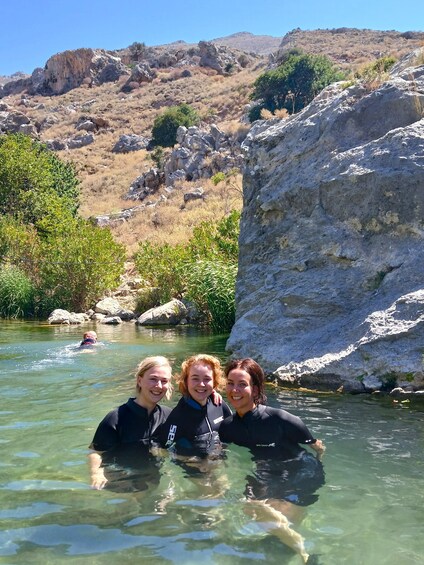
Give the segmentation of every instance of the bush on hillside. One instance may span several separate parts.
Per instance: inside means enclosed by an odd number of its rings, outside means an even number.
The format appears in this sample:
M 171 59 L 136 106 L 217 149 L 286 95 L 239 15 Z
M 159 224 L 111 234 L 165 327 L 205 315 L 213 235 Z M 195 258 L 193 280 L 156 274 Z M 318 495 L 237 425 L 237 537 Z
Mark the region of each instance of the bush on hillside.
M 76 216 L 78 207 L 78 180 L 72 165 L 62 161 L 43 145 L 27 136 L 22 134 L 9 134 L 0 137 L 0 213 L 12 216 L 27 224 L 31 223 L 35 225 L 40 232 L 46 233 Z
M 190 127 L 199 123 L 199 117 L 195 109 L 187 104 L 182 104 L 178 106 L 171 107 L 162 114 L 155 118 L 152 130 L 152 138 L 155 145 L 166 147 L 172 147 L 176 142 L 176 134 L 179 126 Z
M 393 57 L 388 56 L 380 58 L 373 62 L 363 67 L 355 73 L 355 78 L 364 81 L 368 83 L 375 81 L 379 83 L 388 78 L 389 71 L 396 61 L 397 60 Z
M 342 74 L 334 69 L 333 65 L 327 57 L 320 55 L 305 54 L 296 49 L 288 52 L 280 66 L 259 76 L 254 84 L 254 88 L 251 99 L 259 101 L 258 105 L 252 108 L 249 115 L 251 121 L 259 119 L 261 110 L 266 109 L 273 113 L 275 110 L 284 108 L 291 114 L 298 112 L 311 102 L 316 95 L 324 88 L 333 82 L 341 80 Z

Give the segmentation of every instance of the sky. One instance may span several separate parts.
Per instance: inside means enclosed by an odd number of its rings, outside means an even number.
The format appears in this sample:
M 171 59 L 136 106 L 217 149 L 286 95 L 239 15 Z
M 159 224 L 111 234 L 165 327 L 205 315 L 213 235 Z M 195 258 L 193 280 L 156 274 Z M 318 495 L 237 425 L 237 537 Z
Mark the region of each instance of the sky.
M 260 35 L 282 36 L 296 27 L 306 30 L 346 27 L 404 31 L 424 31 L 424 11 L 423 0 L 181 0 L 1 0 L 0 53 L 0 75 L 9 75 L 19 71 L 30 73 L 37 67 L 43 67 L 50 56 L 66 50 L 87 47 L 112 50 L 126 47 L 136 41 L 152 46 L 183 40 L 189 43 L 196 43 L 201 40 L 210 40 L 244 31 Z

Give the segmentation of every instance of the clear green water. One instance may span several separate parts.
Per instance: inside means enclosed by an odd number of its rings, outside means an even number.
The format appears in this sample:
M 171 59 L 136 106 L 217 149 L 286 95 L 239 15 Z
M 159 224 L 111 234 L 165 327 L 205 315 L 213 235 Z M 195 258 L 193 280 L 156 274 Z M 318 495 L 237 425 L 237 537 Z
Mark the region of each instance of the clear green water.
M 212 336 L 189 330 L 141 330 L 129 324 L 122 327 L 100 327 L 99 334 L 105 345 L 92 354 L 79 354 L 75 348 L 82 335 L 81 327 L 52 327 L 30 323 L 2 323 L 0 334 L 1 405 L 0 410 L 0 564 L 40 563 L 111 564 L 119 563 L 198 564 L 300 563 L 299 558 L 251 522 L 240 499 L 244 490 L 244 478 L 251 464 L 247 452 L 235 446 L 229 450 L 228 457 L 199 478 L 187 477 L 180 466 L 165 458 L 158 485 L 146 492 L 91 491 L 86 457 L 87 446 L 99 421 L 111 408 L 125 401 L 132 394 L 134 368 L 144 355 L 165 354 L 178 362 L 188 355 L 201 351 L 213 353 L 224 359 L 225 336 Z M 311 395 L 270 389 L 270 403 L 285 408 L 302 417 L 315 434 L 324 440 L 328 448 L 324 461 L 327 483 L 320 489 L 318 501 L 307 509 L 306 517 L 299 528 L 311 553 L 318 554 L 320 565 L 398 565 L 421 564 L 424 560 L 423 522 L 424 518 L 424 408 L 370 397 Z

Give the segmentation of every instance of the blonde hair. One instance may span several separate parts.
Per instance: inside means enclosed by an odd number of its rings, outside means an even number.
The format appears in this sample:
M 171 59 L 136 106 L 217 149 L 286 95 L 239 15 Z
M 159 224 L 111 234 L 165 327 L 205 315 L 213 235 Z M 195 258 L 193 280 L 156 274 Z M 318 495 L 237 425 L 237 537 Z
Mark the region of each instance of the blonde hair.
M 177 377 L 177 379 L 179 390 L 184 396 L 188 395 L 187 381 L 191 367 L 197 364 L 202 364 L 207 365 L 213 370 L 213 388 L 219 390 L 223 383 L 223 376 L 220 360 L 213 356 L 205 354 L 199 354 L 190 357 L 183 362 L 181 368 L 181 373 Z
M 150 356 L 152 357 L 147 357 L 141 361 L 137 368 L 136 375 L 136 391 L 138 395 L 141 391 L 141 388 L 138 383 L 138 378 L 141 377 L 142 378 L 147 371 L 155 367 L 165 367 L 169 368 L 172 378 L 172 367 L 169 360 L 163 356 Z M 171 378 L 169 382 L 169 387 L 166 393 L 165 397 L 168 401 L 171 398 L 173 390 Z
M 96 339 L 97 341 L 97 333 L 94 331 L 88 331 L 83 334 L 83 339 L 91 338 L 92 339 Z

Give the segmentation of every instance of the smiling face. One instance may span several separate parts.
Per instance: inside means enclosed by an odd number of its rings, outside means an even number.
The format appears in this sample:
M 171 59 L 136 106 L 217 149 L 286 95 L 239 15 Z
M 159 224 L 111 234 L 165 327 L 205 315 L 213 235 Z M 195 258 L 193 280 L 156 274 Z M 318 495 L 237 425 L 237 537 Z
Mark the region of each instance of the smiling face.
M 143 375 L 137 378 L 138 391 L 136 402 L 151 412 L 156 405 L 166 394 L 171 385 L 171 369 L 167 366 L 155 366 L 145 371 Z
M 207 403 L 208 398 L 212 392 L 214 387 L 214 380 L 213 369 L 208 364 L 202 363 L 195 363 L 189 369 L 186 383 L 188 392 L 191 398 L 203 406 Z
M 239 416 L 242 416 L 255 408 L 256 404 L 255 399 L 258 393 L 258 387 L 252 384 L 252 378 L 248 372 L 239 368 L 235 368 L 230 371 L 227 376 L 226 389 L 227 397 Z

